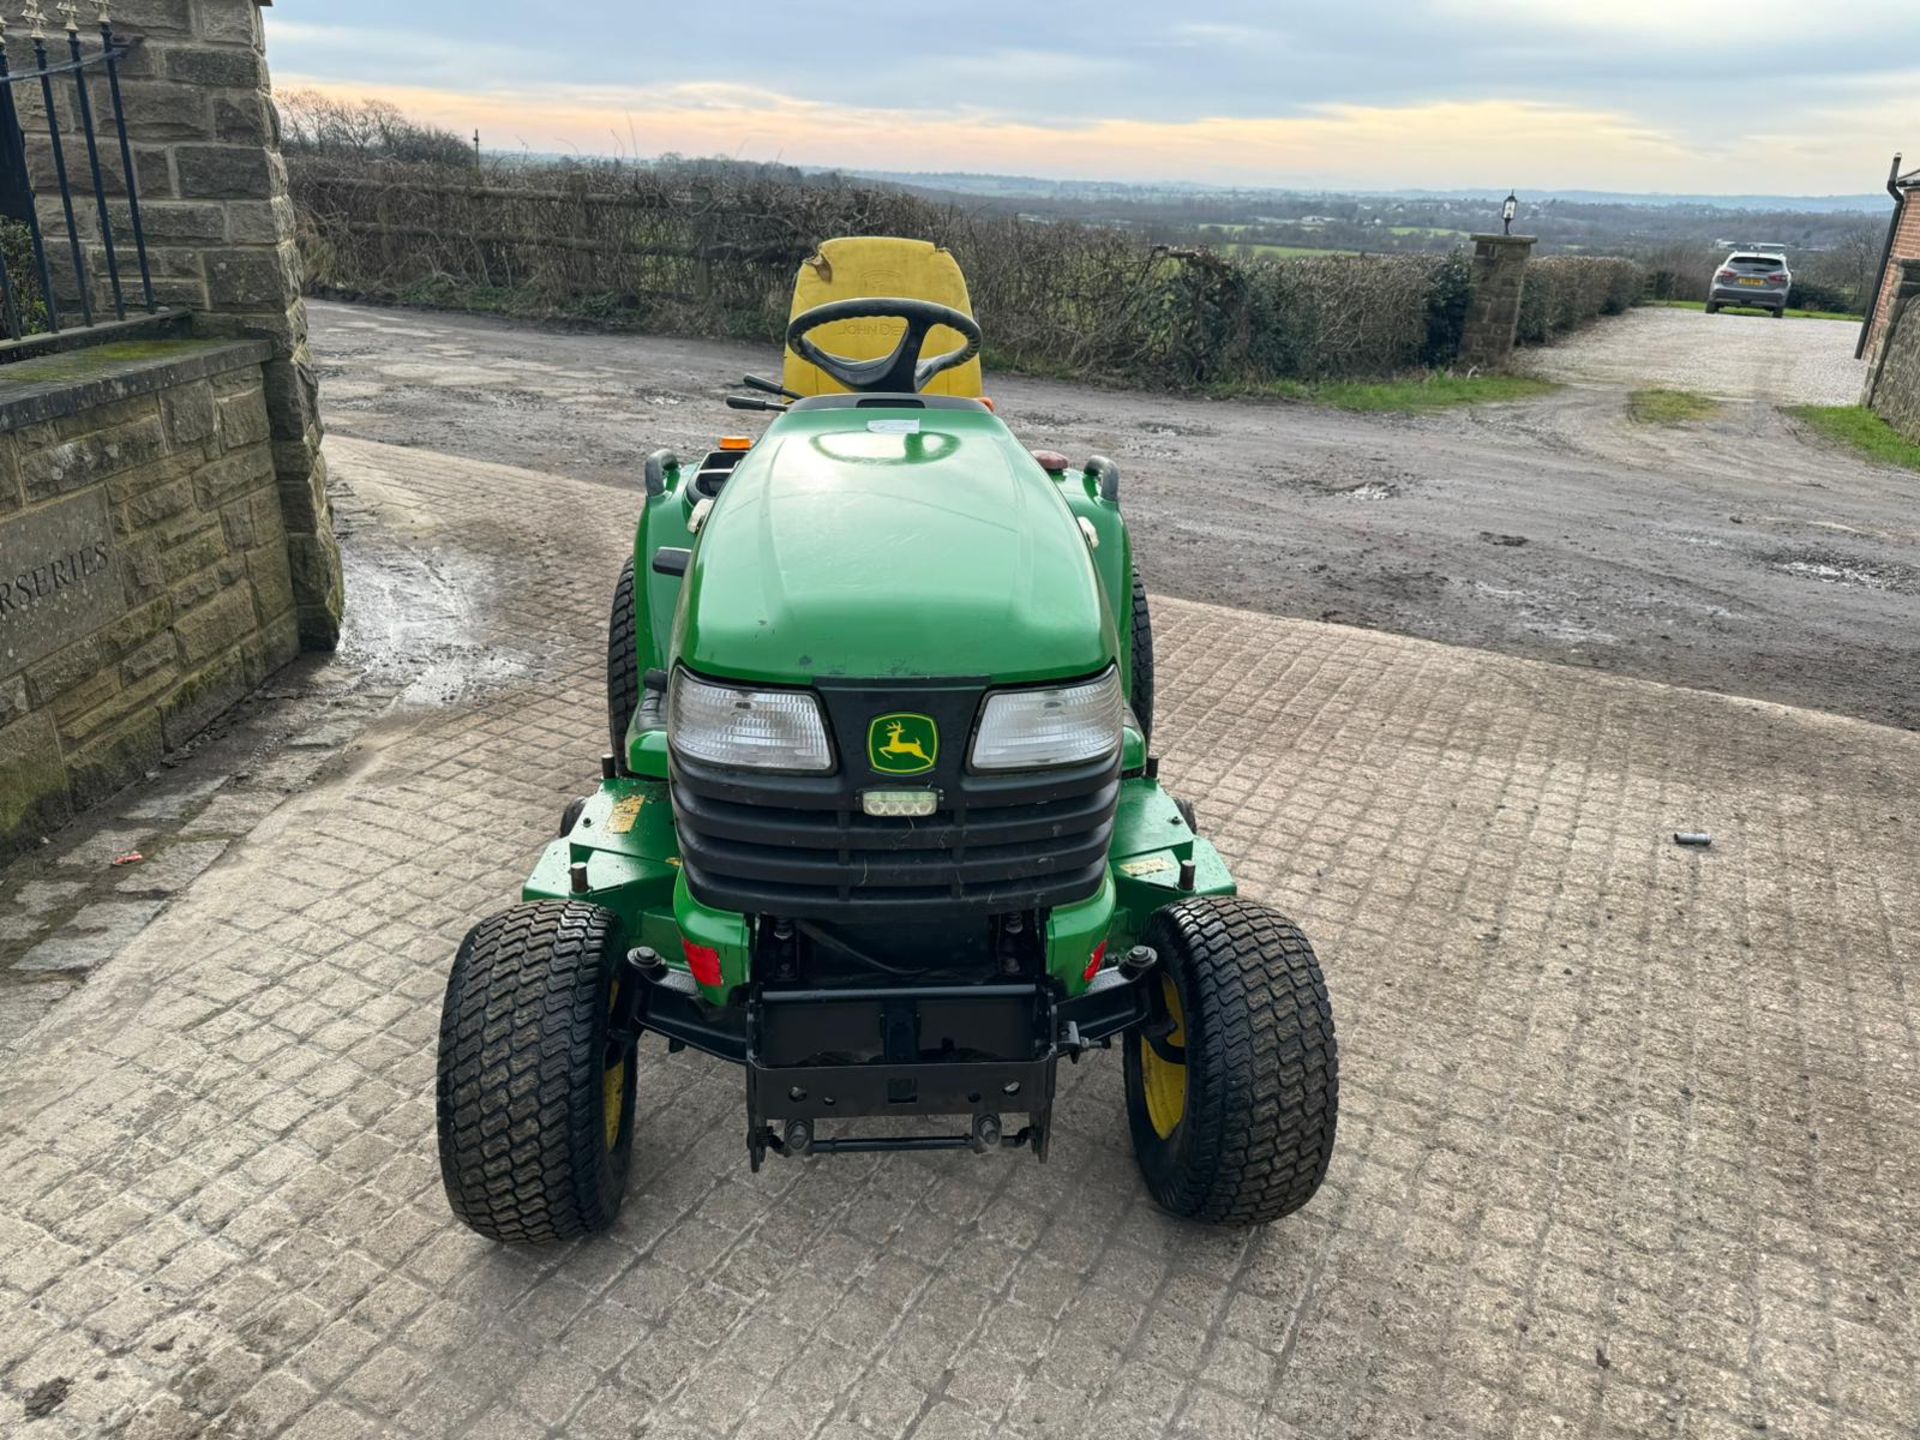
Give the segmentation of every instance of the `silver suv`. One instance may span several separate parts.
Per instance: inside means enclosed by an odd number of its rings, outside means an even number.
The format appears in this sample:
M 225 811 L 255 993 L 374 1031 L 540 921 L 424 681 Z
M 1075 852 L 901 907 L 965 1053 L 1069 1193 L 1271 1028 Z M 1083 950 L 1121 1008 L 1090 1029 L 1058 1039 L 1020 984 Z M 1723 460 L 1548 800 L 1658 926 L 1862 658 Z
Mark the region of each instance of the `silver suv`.
M 1770 309 L 1776 319 L 1784 315 L 1791 285 L 1791 275 L 1784 256 L 1779 253 L 1755 250 L 1736 250 L 1730 254 L 1713 276 L 1706 304 L 1707 313 L 1714 314 L 1723 306 L 1743 306 Z

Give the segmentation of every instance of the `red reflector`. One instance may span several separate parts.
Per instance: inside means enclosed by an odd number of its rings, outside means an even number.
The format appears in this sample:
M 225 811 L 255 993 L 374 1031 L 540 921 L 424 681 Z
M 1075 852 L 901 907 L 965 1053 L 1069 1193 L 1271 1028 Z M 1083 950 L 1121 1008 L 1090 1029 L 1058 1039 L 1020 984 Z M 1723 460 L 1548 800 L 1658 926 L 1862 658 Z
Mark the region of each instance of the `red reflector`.
M 702 986 L 717 987 L 723 982 L 718 949 L 697 945 L 683 939 L 683 949 L 692 977 Z
M 1092 954 L 1084 973 L 1083 979 L 1088 982 L 1092 981 L 1101 968 L 1108 947 L 1107 943 L 1103 941 Z

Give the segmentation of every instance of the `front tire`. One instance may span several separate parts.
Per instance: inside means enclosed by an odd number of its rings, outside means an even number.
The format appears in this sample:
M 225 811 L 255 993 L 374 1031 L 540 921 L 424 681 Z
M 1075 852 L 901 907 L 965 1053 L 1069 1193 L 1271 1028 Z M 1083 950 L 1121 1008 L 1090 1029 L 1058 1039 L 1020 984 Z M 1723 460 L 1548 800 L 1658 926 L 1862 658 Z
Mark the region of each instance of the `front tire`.
M 1125 1076 L 1129 1119 L 1136 1158 L 1155 1202 L 1176 1216 L 1239 1227 L 1272 1221 L 1303 1207 L 1323 1183 L 1337 1129 L 1338 1061 L 1333 1019 L 1324 980 L 1309 942 L 1295 926 L 1265 906 L 1234 898 L 1196 897 L 1157 911 L 1142 938 L 1160 955 L 1160 969 L 1144 983 L 1161 985 L 1171 1032 L 1157 1037 L 1136 1031 L 1125 1043 Z
M 626 744 L 628 726 L 639 703 L 641 682 L 635 631 L 635 574 L 633 561 L 630 556 L 623 566 L 614 595 L 608 628 L 607 696 L 610 749 L 615 758 L 616 773 L 623 776 L 630 774 Z
M 1131 649 L 1131 686 L 1130 705 L 1141 727 L 1143 739 L 1151 740 L 1155 691 L 1154 657 L 1152 627 L 1146 592 L 1140 575 L 1136 569 L 1132 581 Z
M 600 907 L 577 901 L 518 904 L 473 926 L 458 950 L 446 992 L 440 1028 L 436 1092 L 436 1116 L 442 1180 L 454 1215 L 486 1238 L 515 1244 L 563 1240 L 608 1228 L 620 1208 L 631 1158 L 635 1086 L 634 1043 L 610 1033 L 617 1002 L 617 917 Z

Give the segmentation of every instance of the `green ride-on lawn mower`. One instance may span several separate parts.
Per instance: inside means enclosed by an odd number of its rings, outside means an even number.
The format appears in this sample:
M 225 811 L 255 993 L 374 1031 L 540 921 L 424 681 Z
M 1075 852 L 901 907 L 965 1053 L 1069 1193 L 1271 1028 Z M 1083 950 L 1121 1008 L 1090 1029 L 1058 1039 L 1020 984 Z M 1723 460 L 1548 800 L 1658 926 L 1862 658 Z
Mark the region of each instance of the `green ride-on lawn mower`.
M 1058 1062 L 1120 1044 L 1132 1143 L 1152 1198 L 1173 1214 L 1226 1225 L 1268 1222 L 1305 1204 L 1324 1179 L 1336 1133 L 1337 1055 L 1328 995 L 1309 942 L 1287 919 L 1244 899 L 1185 804 L 1163 790 L 1150 746 L 1154 680 L 1151 628 L 1111 462 L 1029 453 L 980 396 L 979 330 L 952 257 L 923 241 L 852 239 L 827 242 L 799 272 L 783 384 L 750 378 L 731 406 L 780 412 L 758 441 L 730 440 L 695 466 L 659 450 L 645 461 L 645 500 L 613 604 L 607 676 L 612 749 L 596 792 L 571 804 L 514 906 L 477 924 L 458 947 L 438 1037 L 437 1117 L 441 1169 L 453 1212 L 477 1232 L 502 1241 L 542 1242 L 606 1229 L 620 1207 L 632 1151 L 638 1037 L 647 1032 L 744 1067 L 749 1158 L 899 1150 L 1049 1148 Z

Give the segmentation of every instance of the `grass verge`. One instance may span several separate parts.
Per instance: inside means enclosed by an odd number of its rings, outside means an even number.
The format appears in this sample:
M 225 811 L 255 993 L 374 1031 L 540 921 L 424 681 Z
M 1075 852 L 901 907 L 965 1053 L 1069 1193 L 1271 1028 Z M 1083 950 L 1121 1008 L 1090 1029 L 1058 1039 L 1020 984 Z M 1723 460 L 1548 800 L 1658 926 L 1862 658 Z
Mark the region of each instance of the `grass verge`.
M 1644 424 L 1674 425 L 1709 418 L 1719 411 L 1720 403 L 1710 397 L 1686 390 L 1652 387 L 1634 390 L 1629 396 L 1627 410 L 1630 420 Z
M 1787 409 L 1789 414 L 1808 423 L 1828 437 L 1850 445 L 1869 457 L 1882 462 L 1920 471 L 1920 445 L 1905 438 L 1878 415 L 1862 406 L 1798 406 Z
M 1424 414 L 1465 404 L 1519 401 L 1547 394 L 1560 388 L 1556 383 L 1530 377 L 1503 375 L 1462 376 L 1441 370 L 1381 381 L 1279 381 L 1252 387 L 1232 387 L 1217 393 L 1269 395 L 1315 403 L 1350 412 Z
M 1858 324 L 1865 317 L 1841 312 L 1790 308 L 1785 311 L 1786 318 L 1813 319 L 1843 321 Z M 1678 300 L 1653 300 L 1642 303 L 1647 307 L 1683 309 L 1704 312 L 1705 302 Z M 1754 307 L 1722 305 L 1722 313 L 1749 316 L 1770 316 L 1771 310 Z

